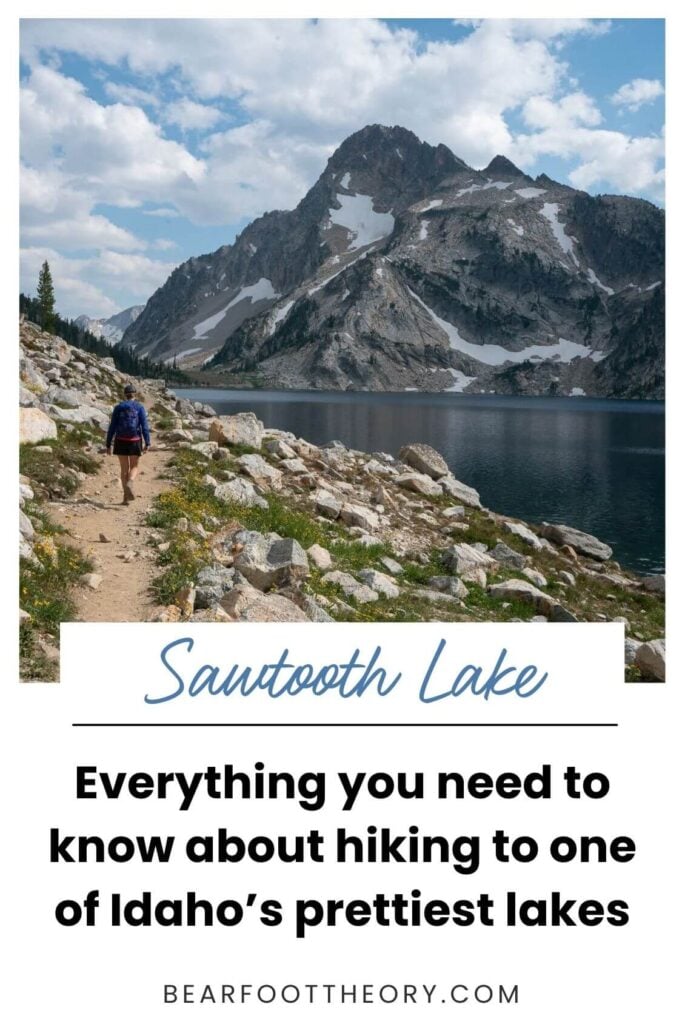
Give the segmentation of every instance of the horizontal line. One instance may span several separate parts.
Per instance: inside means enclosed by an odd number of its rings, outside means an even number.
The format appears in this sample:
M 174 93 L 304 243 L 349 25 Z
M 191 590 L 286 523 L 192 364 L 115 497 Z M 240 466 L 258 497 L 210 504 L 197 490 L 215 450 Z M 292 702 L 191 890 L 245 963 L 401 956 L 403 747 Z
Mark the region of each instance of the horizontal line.
M 343 722 L 173 722 L 169 723 L 125 722 L 78 722 L 71 725 L 75 728 L 614 728 L 619 726 L 617 722 L 528 722 L 518 723 L 496 722 L 403 722 L 393 723 L 355 722 L 351 723 Z

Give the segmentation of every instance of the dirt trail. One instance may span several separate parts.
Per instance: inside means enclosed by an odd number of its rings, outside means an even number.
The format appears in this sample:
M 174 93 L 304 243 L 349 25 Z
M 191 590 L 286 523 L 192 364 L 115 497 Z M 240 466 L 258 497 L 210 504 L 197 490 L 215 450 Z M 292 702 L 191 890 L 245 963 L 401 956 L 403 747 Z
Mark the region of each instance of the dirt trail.
M 156 572 L 152 548 L 146 543 L 150 529 L 144 523 L 153 498 L 169 488 L 169 481 L 160 477 L 172 455 L 172 451 L 151 449 L 141 460 L 135 487 L 136 501 L 123 506 L 118 458 L 102 456 L 99 472 L 87 478 L 71 500 L 51 502 L 51 517 L 68 532 L 77 546 L 92 558 L 95 572 L 103 578 L 97 591 L 85 586 L 74 593 L 78 620 L 90 622 L 137 622 L 146 620 L 155 604 L 149 592 L 150 583 Z M 133 551 L 134 555 L 128 562 L 122 557 Z

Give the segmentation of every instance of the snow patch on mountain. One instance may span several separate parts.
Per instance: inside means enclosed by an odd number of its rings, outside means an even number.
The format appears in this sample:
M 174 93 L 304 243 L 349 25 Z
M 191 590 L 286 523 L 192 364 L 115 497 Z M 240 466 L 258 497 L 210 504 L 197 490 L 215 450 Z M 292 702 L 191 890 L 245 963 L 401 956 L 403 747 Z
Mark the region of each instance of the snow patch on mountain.
M 329 214 L 330 223 L 347 229 L 353 237 L 348 247 L 348 251 L 359 249 L 371 243 L 386 237 L 392 233 L 395 225 L 395 219 L 391 213 L 382 213 L 374 210 L 372 197 L 364 195 L 345 195 L 337 193 L 336 197 L 341 209 L 330 209 Z
M 252 303 L 269 299 L 279 298 L 279 293 L 275 292 L 270 279 L 260 278 L 256 283 L 242 287 L 237 294 L 222 310 L 194 326 L 194 335 L 192 340 L 205 340 L 207 333 L 215 328 L 225 316 L 229 310 L 240 302 L 248 298 Z
M 521 363 L 527 360 L 569 362 L 576 357 L 589 358 L 596 362 L 603 358 L 604 354 L 590 349 L 586 346 L 561 338 L 556 343 L 548 345 L 533 345 L 519 351 L 510 351 L 499 345 L 491 344 L 476 344 L 468 342 L 461 336 L 457 328 L 441 318 L 412 290 L 408 289 L 413 298 L 426 310 L 432 319 L 447 335 L 452 350 L 459 352 L 487 365 L 500 366 L 507 362 Z
M 274 334 L 279 323 L 285 320 L 294 304 L 296 300 L 291 300 L 275 312 L 273 316 L 271 317 L 269 325 L 268 336 Z
M 422 241 L 426 240 L 428 236 L 428 222 L 425 220 L 420 220 L 420 227 L 419 240 Z
M 308 294 L 309 296 L 319 291 L 337 277 L 345 270 L 357 262 L 365 258 L 370 253 L 373 251 L 373 247 L 372 247 L 353 259 L 344 264 L 344 266 L 338 271 L 308 290 Z
M 121 341 L 128 326 L 133 323 L 144 309 L 143 305 L 129 307 L 106 319 L 102 318 L 98 319 L 91 318 L 86 315 L 81 315 L 75 319 L 76 325 L 82 329 L 90 332 L 96 337 L 105 341 L 112 345 L 116 345 Z
M 493 181 L 489 179 L 484 185 L 474 184 L 464 188 L 460 189 L 456 194 L 456 198 L 478 191 L 493 189 L 504 190 L 510 186 L 512 182 Z
M 527 187 L 514 190 L 517 194 L 523 198 L 529 199 L 537 197 L 546 193 L 547 190 L 533 187 Z
M 589 281 L 604 291 L 610 296 L 614 294 L 614 290 L 610 287 L 602 283 L 592 268 L 588 267 L 587 270 L 587 276 Z
M 477 377 L 470 377 L 466 375 L 461 371 L 451 368 L 447 368 L 453 378 L 453 385 L 450 387 L 445 389 L 447 392 L 460 393 L 464 391 L 467 386 L 475 381 Z
M 165 365 L 172 365 L 175 361 L 179 362 L 183 358 L 197 353 L 198 352 L 202 351 L 201 347 L 196 347 L 181 351 L 164 360 Z
M 559 203 L 544 203 L 539 213 L 547 219 L 557 242 L 564 253 L 570 255 L 575 265 L 579 267 L 579 262 L 574 250 L 574 240 L 566 234 L 565 225 L 560 222 L 558 217 L 559 213 Z
M 524 228 L 516 223 L 512 218 L 507 218 L 508 222 L 512 227 L 516 234 L 520 236 L 520 237 L 524 235 Z
M 443 206 L 443 199 L 437 199 L 435 200 L 431 200 L 420 212 L 427 212 L 431 210 Z
M 343 188 L 349 188 L 350 176 L 350 172 L 346 172 L 343 176 L 340 182 L 340 186 Z

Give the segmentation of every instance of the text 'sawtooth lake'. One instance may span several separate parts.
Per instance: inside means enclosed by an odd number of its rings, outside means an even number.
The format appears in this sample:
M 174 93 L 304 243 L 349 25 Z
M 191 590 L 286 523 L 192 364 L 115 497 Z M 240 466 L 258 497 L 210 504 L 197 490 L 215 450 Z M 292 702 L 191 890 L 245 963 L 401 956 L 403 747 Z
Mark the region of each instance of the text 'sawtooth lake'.
M 665 417 L 663 403 L 572 398 L 347 392 L 235 391 L 219 389 L 177 389 L 178 396 L 208 403 L 220 414 L 251 410 L 269 427 L 284 429 L 319 445 L 334 439 L 364 452 L 383 451 L 396 455 L 403 444 L 420 440 L 440 451 L 457 477 L 480 492 L 482 502 L 493 510 L 533 522 L 561 522 L 589 532 L 614 547 L 614 557 L 629 569 L 643 573 L 664 572 Z

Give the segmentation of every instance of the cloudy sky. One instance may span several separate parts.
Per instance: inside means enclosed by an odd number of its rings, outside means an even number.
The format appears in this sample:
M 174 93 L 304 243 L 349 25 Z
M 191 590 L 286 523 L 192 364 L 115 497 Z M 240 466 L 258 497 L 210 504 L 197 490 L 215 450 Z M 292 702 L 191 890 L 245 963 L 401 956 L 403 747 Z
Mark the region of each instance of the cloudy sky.
M 21 33 L 22 289 L 34 295 L 39 265 L 47 257 L 54 273 L 58 309 L 64 315 L 106 316 L 147 299 L 180 261 L 230 242 L 245 224 L 268 209 L 293 207 L 316 180 L 331 153 L 347 135 L 369 123 L 400 124 L 432 144 L 443 142 L 471 165 L 480 167 L 501 152 L 531 174 L 545 173 L 591 192 L 627 193 L 663 202 L 664 111 L 663 22 L 659 20 L 598 21 L 546 19 L 539 21 L 224 20 L 220 21 L 24 20 Z

